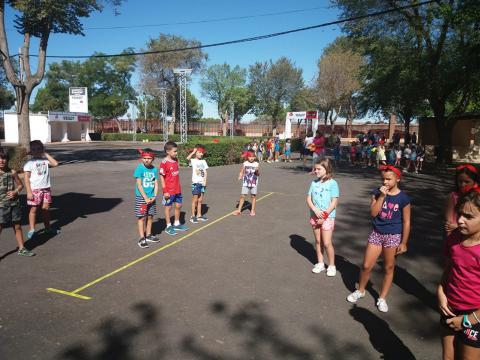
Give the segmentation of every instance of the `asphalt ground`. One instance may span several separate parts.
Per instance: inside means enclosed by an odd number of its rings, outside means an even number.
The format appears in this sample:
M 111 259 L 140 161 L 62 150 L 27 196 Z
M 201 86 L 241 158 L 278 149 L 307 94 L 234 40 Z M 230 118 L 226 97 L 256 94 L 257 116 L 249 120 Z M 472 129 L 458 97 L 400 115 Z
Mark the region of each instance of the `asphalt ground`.
M 190 231 L 171 237 L 164 233 L 163 209 L 159 206 L 159 218 L 154 225 L 155 232 L 160 233 L 161 242 L 144 249 L 138 248 L 134 210 L 133 171 L 138 161 L 136 147 L 146 144 L 95 143 L 50 146 L 48 151 L 63 163 L 52 171 L 53 223 L 62 228 L 61 234 L 49 238 L 41 233 L 26 244 L 38 254 L 31 259 L 15 255 L 15 242 L 11 229 L 3 229 L 0 244 L 0 359 L 7 359 L 325 359 L 440 359 L 441 349 L 438 336 L 438 315 L 435 302 L 435 288 L 442 270 L 441 243 L 442 206 L 449 184 L 436 174 L 408 175 L 403 182 L 403 188 L 413 197 L 412 234 L 408 253 L 398 258 L 394 283 L 388 299 L 390 310 L 386 315 L 376 310 L 375 303 L 382 277 L 380 263 L 373 275 L 367 296 L 354 307 L 344 299 L 355 287 L 370 226 L 369 211 L 369 191 L 380 183 L 376 170 L 341 165 L 335 175 L 341 190 L 334 236 L 338 274 L 333 278 L 311 273 L 315 255 L 305 198 L 312 177 L 302 169 L 299 162 L 262 164 L 257 215 L 251 218 L 246 210 L 240 217 L 230 216 L 239 198 L 238 165 L 209 168 L 206 204 L 208 223 L 189 224 Z M 182 215 L 189 219 L 191 169 L 183 168 L 180 173 L 185 202 Z M 150 148 L 161 149 L 161 144 L 149 143 Z M 50 287 L 67 293 L 51 292 Z

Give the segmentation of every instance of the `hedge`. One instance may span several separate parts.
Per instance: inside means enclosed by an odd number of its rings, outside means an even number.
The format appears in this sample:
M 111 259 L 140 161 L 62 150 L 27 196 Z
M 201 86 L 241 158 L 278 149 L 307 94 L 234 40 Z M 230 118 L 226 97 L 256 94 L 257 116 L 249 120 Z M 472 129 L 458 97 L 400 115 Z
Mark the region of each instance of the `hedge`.
M 18 172 L 22 172 L 23 170 L 23 166 L 26 162 L 28 157 L 26 149 L 22 147 L 15 147 L 13 148 L 9 148 L 8 151 L 8 166 L 9 168 Z
M 235 137 L 231 138 L 226 136 L 222 136 L 214 137 L 210 136 L 188 135 L 188 143 L 201 143 L 203 144 L 216 142 L 223 143 L 227 143 L 238 142 L 247 143 L 253 141 L 253 138 L 247 137 Z M 101 140 L 106 141 L 133 141 L 133 134 L 123 133 L 101 133 Z M 136 134 L 137 141 L 147 140 L 152 141 L 163 141 L 163 134 L 143 134 L 139 133 L 141 134 Z M 169 135 L 169 140 L 177 142 L 181 141 L 180 140 L 180 134 Z
M 217 166 L 235 164 L 242 162 L 241 155 L 244 148 L 245 142 L 240 142 L 222 143 L 218 143 L 202 143 L 204 146 L 206 151 L 205 158 L 209 166 Z M 194 147 L 197 142 L 188 143 L 186 144 L 179 144 L 178 151 L 178 157 L 180 165 L 184 166 L 188 165 L 187 157 Z

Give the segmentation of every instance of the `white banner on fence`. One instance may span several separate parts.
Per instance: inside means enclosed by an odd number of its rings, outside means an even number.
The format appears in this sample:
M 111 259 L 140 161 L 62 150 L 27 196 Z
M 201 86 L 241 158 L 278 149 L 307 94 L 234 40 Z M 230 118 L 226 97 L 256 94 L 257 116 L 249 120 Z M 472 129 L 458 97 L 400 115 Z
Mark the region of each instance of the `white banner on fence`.
M 88 113 L 88 92 L 86 87 L 69 87 L 69 111 L 71 112 Z

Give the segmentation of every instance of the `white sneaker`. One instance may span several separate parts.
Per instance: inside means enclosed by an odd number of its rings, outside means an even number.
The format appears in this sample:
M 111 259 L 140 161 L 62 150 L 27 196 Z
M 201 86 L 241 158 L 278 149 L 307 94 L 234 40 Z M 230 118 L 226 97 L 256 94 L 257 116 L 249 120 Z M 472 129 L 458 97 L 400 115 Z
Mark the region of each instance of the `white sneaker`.
M 334 266 L 328 266 L 326 273 L 327 276 L 332 277 L 336 275 L 336 267 Z
M 388 306 L 385 299 L 379 298 L 376 303 L 377 307 L 380 312 L 388 312 Z
M 365 292 L 361 293 L 359 290 L 355 290 L 354 292 L 350 294 L 347 298 L 347 301 L 351 303 L 356 303 L 359 299 L 364 297 L 365 296 Z
M 325 267 L 324 263 L 317 263 L 312 270 L 312 272 L 317 274 L 325 270 Z

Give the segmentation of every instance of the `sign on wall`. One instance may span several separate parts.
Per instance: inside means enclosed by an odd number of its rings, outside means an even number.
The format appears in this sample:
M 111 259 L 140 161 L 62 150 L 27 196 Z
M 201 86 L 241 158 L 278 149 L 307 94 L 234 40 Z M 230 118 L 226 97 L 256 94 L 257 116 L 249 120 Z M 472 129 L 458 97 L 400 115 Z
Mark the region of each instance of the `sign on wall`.
M 69 111 L 71 112 L 88 113 L 88 92 L 86 87 L 69 87 Z

